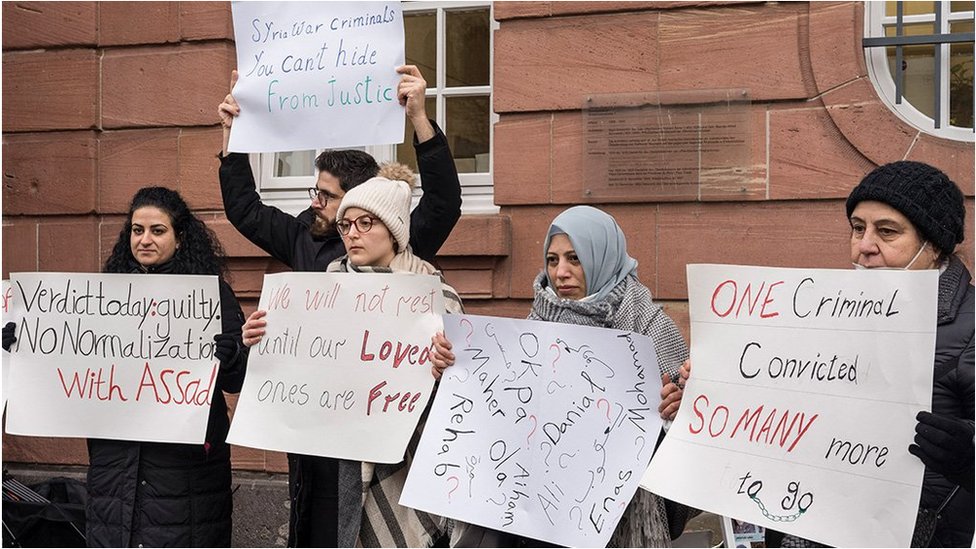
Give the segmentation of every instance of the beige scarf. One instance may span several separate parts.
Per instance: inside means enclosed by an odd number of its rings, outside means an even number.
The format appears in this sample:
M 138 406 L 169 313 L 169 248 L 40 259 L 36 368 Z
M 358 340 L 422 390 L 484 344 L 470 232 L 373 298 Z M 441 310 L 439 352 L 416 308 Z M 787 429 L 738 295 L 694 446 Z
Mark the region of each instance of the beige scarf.
M 409 444 L 403 461 L 397 464 L 380 464 L 340 460 L 339 487 L 339 526 L 338 547 L 429 547 L 448 531 L 448 519 L 402 506 L 398 504 L 433 398 L 432 394 L 427 409 L 423 412 Z M 409 248 L 395 256 L 389 267 L 361 267 L 350 264 L 345 256 L 334 261 L 327 267 L 327 272 L 376 272 L 425 274 L 440 277 L 447 313 L 463 313 L 462 303 L 456 291 L 446 283 L 441 273 L 429 263 L 414 255 Z

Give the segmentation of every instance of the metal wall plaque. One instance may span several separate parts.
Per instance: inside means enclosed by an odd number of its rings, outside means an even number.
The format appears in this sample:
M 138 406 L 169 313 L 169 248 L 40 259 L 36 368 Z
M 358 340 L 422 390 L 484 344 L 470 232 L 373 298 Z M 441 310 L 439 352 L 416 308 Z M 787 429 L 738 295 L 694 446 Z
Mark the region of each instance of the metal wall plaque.
M 754 176 L 750 117 L 751 103 L 747 90 L 701 90 L 595 95 L 586 98 L 583 109 L 584 141 L 584 199 L 619 198 L 638 198 L 644 200 L 694 200 L 742 195 L 765 183 Z

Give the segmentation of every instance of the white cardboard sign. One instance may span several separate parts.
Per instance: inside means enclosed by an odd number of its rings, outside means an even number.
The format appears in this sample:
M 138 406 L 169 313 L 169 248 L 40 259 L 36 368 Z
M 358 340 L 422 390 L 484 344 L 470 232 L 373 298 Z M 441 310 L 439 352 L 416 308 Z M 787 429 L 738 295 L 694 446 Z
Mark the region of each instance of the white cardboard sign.
M 9 406 L 6 429 L 9 434 L 40 436 L 83 437 L 157 442 L 204 443 L 219 361 L 213 357 L 214 337 L 221 330 L 219 289 L 216 276 L 61 273 L 15 273 L 10 276 L 17 317 L 16 341 L 10 355 Z
M 660 373 L 651 339 L 624 331 L 545 322 L 467 315 L 445 316 L 445 333 L 453 343 L 457 362 L 445 372 L 408 476 L 400 504 L 455 519 L 566 546 L 605 546 L 633 495 L 660 433 Z
M 13 291 L 9 280 L 2 280 L 2 322 L 0 322 L 1 327 L 14 320 L 12 308 L 13 304 Z M 5 408 L 7 400 L 7 395 L 10 364 L 10 353 L 4 349 L 0 354 L 2 354 L 2 363 L 0 363 L 0 370 L 2 370 L 2 379 L 0 379 L 0 387 L 2 387 L 2 395 L 3 407 Z
M 271 450 L 381 463 L 399 463 L 429 398 L 434 384 L 429 357 L 432 336 L 441 329 L 445 303 L 439 278 L 427 275 L 364 273 L 280 273 L 266 276 L 258 308 L 267 311 L 267 331 L 262 341 L 251 349 L 247 373 L 227 440 L 238 445 Z
M 693 370 L 677 417 L 640 484 L 653 492 L 688 505 L 834 546 L 909 546 L 916 517 L 923 472 L 923 464 L 906 450 L 913 439 L 916 412 L 931 409 L 932 369 L 935 343 L 937 271 L 877 271 L 790 269 L 720 265 L 688 265 Z M 675 469 L 692 472 L 674 476 Z
M 270 152 L 399 143 L 403 141 L 405 118 L 397 97 L 398 75 L 394 68 L 404 64 L 404 29 L 400 2 L 266 2 L 234 1 L 232 5 L 239 79 L 232 93 L 242 109 L 232 128 L 228 150 L 235 152 Z

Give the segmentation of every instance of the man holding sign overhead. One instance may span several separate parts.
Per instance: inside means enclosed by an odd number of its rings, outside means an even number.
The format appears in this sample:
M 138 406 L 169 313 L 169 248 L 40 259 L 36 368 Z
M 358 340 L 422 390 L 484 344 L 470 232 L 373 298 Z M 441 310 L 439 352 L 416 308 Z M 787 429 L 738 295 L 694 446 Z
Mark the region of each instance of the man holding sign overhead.
M 409 247 L 417 257 L 431 262 L 460 217 L 461 193 L 456 167 L 444 133 L 427 116 L 425 105 L 427 84 L 417 67 L 403 64 L 403 25 L 399 2 L 299 3 L 243 3 L 233 4 L 240 83 L 237 70 L 232 74 L 231 91 L 217 109 L 224 128 L 224 145 L 221 159 L 220 180 L 225 212 L 238 231 L 275 258 L 297 271 L 323 271 L 346 251 L 335 225 L 340 201 L 346 193 L 379 173 L 379 167 L 371 155 L 359 150 L 326 150 L 316 158 L 317 182 L 310 190 L 311 206 L 296 217 L 261 202 L 247 155 L 229 151 L 281 150 L 368 145 L 398 141 L 403 134 L 400 106 L 415 128 L 414 143 L 423 192 L 419 204 L 409 217 Z M 289 546 L 334 546 L 337 542 L 337 461 L 329 458 L 289 454 L 291 500 Z M 265 137 L 278 144 L 280 139 L 313 139 L 308 143 L 257 149 L 251 145 Z M 293 95 L 302 97 L 297 111 L 279 100 L 287 95 L 287 83 L 304 77 Z M 360 137 L 365 128 L 384 127 L 393 121 L 399 124 L 383 134 L 394 139 Z M 354 81 L 363 84 L 359 89 L 373 92 L 360 102 L 342 92 Z M 306 59 L 302 71 L 296 71 L 295 59 Z M 248 118 L 270 121 L 256 127 Z M 380 101 L 374 102 L 377 86 L 382 86 Z M 396 84 L 382 84 L 398 75 L 402 75 Z M 330 101 L 332 89 L 338 89 L 337 101 Z M 312 521 L 311 516 L 331 518 Z M 244 138 L 241 148 L 232 146 Z M 391 53 L 399 60 L 385 59 Z M 231 140 L 231 126 L 237 130 Z

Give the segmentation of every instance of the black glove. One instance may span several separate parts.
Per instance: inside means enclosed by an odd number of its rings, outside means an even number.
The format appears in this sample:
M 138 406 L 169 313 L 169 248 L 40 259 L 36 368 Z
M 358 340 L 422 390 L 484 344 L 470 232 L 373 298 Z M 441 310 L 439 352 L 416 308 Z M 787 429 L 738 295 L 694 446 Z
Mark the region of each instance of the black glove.
M 214 336 L 215 345 L 214 350 L 214 355 L 220 362 L 220 367 L 223 369 L 229 367 L 237 357 L 241 346 L 240 341 L 241 339 L 239 335 L 229 334 L 218 334 Z
M 15 335 L 16 324 L 13 322 L 8 322 L 2 329 L 2 349 L 9 352 L 12 345 L 17 339 Z
M 915 444 L 909 445 L 909 452 L 918 457 L 929 469 L 942 475 L 972 493 L 974 485 L 974 426 L 972 422 L 943 415 L 937 415 L 923 411 L 917 414 L 916 434 L 914 438 Z

